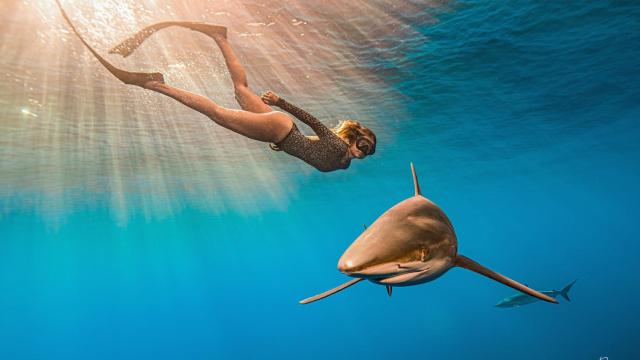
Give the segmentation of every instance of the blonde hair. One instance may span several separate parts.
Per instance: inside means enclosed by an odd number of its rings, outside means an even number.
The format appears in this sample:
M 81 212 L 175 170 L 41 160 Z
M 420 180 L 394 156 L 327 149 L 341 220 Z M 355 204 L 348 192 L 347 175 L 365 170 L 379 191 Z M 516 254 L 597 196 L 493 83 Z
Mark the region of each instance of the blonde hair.
M 342 139 L 350 146 L 356 141 L 359 137 L 366 136 L 371 138 L 373 142 L 374 148 L 377 141 L 374 133 L 368 128 L 362 125 L 358 121 L 347 119 L 342 121 L 331 130 Z M 271 149 L 277 151 L 283 151 L 275 144 L 270 144 Z M 317 139 L 317 136 L 306 136 L 312 139 Z
M 359 137 L 366 136 L 371 138 L 375 147 L 376 142 L 377 142 L 375 134 L 368 128 L 362 125 L 358 121 L 347 119 L 342 121 L 335 127 L 331 130 L 335 133 L 351 146 Z

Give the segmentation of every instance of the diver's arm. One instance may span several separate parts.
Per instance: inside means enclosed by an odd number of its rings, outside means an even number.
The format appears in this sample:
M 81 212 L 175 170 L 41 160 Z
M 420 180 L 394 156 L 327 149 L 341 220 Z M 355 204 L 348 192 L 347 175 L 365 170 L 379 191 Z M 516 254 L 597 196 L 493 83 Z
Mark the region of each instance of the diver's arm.
M 279 98 L 278 102 L 274 105 L 288 112 L 312 128 L 315 133 L 320 137 L 331 135 L 334 133 L 319 120 L 315 117 L 309 113 L 302 109 L 288 102 L 282 98 Z
M 262 97 L 263 101 L 269 105 L 274 105 L 291 114 L 312 128 L 318 137 L 331 136 L 335 136 L 335 133 L 314 116 L 302 109 L 288 102 L 281 97 L 272 92 L 267 92 Z

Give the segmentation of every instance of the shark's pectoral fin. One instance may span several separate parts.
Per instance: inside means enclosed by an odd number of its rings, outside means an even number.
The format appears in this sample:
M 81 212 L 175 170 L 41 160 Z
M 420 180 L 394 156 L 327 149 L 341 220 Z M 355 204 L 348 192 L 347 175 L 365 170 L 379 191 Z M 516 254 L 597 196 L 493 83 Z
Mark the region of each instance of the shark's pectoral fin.
M 324 298 L 334 294 L 347 288 L 363 280 L 363 278 L 356 278 L 330 290 L 326 291 L 322 293 L 305 299 L 299 302 L 301 304 L 307 304 Z
M 458 255 L 455 259 L 455 265 L 475 272 L 497 281 L 524 293 L 542 300 L 553 303 L 558 303 L 558 301 L 553 298 L 541 293 L 526 286 L 491 270 L 464 256 Z

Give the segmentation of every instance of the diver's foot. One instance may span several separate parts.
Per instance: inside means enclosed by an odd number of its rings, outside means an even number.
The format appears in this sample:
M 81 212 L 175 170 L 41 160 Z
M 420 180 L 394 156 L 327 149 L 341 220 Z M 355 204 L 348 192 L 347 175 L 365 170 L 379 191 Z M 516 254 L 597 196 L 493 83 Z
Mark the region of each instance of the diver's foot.
M 146 89 L 151 90 L 156 90 L 160 88 L 165 85 L 164 81 L 149 81 L 145 83 L 143 87 Z
M 134 85 L 145 88 L 148 88 L 150 82 L 157 83 L 164 83 L 164 79 L 162 73 L 144 73 L 130 72 L 122 70 L 117 71 L 112 73 L 120 80 L 125 84 Z

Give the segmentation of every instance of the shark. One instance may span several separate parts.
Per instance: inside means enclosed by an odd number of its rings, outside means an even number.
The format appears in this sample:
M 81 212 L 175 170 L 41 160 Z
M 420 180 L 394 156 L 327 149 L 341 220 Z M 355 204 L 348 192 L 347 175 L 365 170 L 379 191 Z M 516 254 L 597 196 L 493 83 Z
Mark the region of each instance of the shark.
M 307 304 L 330 296 L 364 280 L 384 286 L 391 297 L 394 287 L 412 286 L 429 282 L 435 280 L 454 267 L 460 267 L 480 274 L 535 298 L 551 303 L 559 303 L 554 297 L 537 291 L 481 265 L 468 257 L 458 254 L 456 235 L 452 224 L 444 212 L 435 203 L 423 196 L 413 162 L 410 164 L 414 188 L 414 196 L 399 202 L 381 215 L 369 226 L 360 235 L 346 250 L 338 261 L 338 270 L 353 279 L 327 291 L 300 301 L 301 304 Z
M 507 297 L 503 299 L 493 306 L 502 308 L 517 307 L 539 301 L 537 298 L 522 293 L 518 293 L 511 296 Z M 567 285 L 561 290 L 542 291 L 540 292 L 551 297 L 555 299 L 560 295 L 566 300 L 570 302 L 571 301 L 568 294 L 569 291 L 576 282 L 578 280 L 574 280 L 574 281 Z

